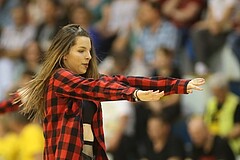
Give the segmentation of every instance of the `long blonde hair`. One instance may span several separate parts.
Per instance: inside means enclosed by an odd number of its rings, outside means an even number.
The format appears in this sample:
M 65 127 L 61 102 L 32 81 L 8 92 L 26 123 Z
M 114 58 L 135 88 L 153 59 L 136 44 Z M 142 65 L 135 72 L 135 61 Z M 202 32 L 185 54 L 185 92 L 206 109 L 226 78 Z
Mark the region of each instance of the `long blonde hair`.
M 88 33 L 82 28 L 76 24 L 67 25 L 60 29 L 52 41 L 52 43 L 49 49 L 45 55 L 41 70 L 35 75 L 34 79 L 27 83 L 24 87 L 19 89 L 18 92 L 21 96 L 15 100 L 16 103 L 21 101 L 21 107 L 22 105 L 21 112 L 24 114 L 28 114 L 31 118 L 39 120 L 43 120 L 45 112 L 45 98 L 46 90 L 48 83 L 49 79 L 54 72 L 59 68 L 63 67 L 62 60 L 63 56 L 69 53 L 71 47 L 75 44 L 75 40 L 77 36 L 83 36 L 88 37 L 91 39 Z M 100 76 L 97 70 L 97 62 L 96 55 L 92 45 L 92 48 L 90 52 L 92 57 L 89 64 L 87 71 L 83 76 L 87 78 L 92 78 L 96 79 Z

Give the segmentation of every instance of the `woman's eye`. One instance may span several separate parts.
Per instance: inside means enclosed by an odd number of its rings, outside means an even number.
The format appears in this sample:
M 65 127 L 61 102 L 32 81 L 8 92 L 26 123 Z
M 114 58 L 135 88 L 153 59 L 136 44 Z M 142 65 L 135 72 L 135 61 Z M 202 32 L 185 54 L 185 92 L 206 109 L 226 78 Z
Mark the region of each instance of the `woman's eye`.
M 84 50 L 79 50 L 78 52 L 80 53 L 84 53 Z

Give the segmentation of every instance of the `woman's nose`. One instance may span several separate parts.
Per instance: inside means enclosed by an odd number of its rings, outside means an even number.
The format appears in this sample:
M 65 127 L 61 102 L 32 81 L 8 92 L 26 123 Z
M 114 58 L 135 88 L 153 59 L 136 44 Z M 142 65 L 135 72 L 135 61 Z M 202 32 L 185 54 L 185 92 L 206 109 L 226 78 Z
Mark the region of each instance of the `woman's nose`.
M 89 50 L 86 54 L 86 59 L 91 59 L 92 57 L 90 52 Z

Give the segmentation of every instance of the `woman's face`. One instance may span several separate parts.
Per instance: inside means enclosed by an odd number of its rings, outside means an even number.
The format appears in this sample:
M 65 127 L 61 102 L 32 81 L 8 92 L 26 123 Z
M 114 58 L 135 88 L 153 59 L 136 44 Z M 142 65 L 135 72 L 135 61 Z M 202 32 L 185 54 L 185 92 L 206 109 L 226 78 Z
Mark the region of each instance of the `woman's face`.
M 72 46 L 68 54 L 64 56 L 63 60 L 65 61 L 63 62 L 66 67 L 72 71 L 77 74 L 85 74 L 87 70 L 89 63 L 89 62 L 91 59 L 91 53 L 90 55 L 91 47 L 91 42 L 89 37 L 82 36 L 78 36 L 75 41 L 75 45 Z

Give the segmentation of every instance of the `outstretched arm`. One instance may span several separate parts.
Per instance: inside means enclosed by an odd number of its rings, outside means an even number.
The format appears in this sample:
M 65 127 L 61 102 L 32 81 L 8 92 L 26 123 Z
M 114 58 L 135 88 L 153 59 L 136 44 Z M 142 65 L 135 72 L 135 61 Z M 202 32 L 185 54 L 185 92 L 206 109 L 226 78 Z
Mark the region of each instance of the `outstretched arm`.
M 159 90 L 155 91 L 150 90 L 148 91 L 144 91 L 140 90 L 135 92 L 134 91 L 135 96 L 139 99 L 137 100 L 144 101 L 156 101 L 160 99 L 160 98 L 164 96 L 164 91 L 160 92 Z M 202 78 L 196 78 L 192 80 L 191 79 L 187 85 L 186 89 L 187 93 L 192 93 L 194 89 L 195 90 L 200 90 L 198 91 L 204 90 L 198 86 L 200 86 L 204 84 L 205 82 L 206 81 Z
M 202 89 L 198 87 L 205 83 L 205 80 L 201 78 L 197 78 L 192 80 L 183 79 L 179 79 L 168 77 L 163 77 L 159 76 L 153 77 L 138 77 L 130 76 L 126 77 L 121 75 L 116 75 L 118 76 L 102 76 L 102 79 L 110 81 L 117 81 L 125 84 L 130 86 L 138 88 L 142 90 L 151 90 L 158 91 L 156 90 L 164 91 L 165 96 L 166 95 L 173 94 L 183 94 L 190 93 L 194 90 L 200 90 Z
M 52 89 L 55 94 L 60 97 L 65 97 L 69 98 L 82 99 L 93 101 L 103 101 L 124 100 L 133 101 L 137 100 L 133 97 L 136 96 L 137 91 L 142 93 L 141 94 L 141 100 L 147 101 L 158 100 L 165 94 L 163 93 L 159 93 L 159 91 L 147 91 L 137 90 L 137 88 L 136 87 L 132 87 L 126 84 L 121 82 L 108 79 L 104 79 L 100 78 L 95 80 L 90 78 L 85 78 L 74 74 L 64 69 L 59 69 L 50 80 L 50 85 L 51 87 L 51 82 L 53 86 L 48 89 Z

